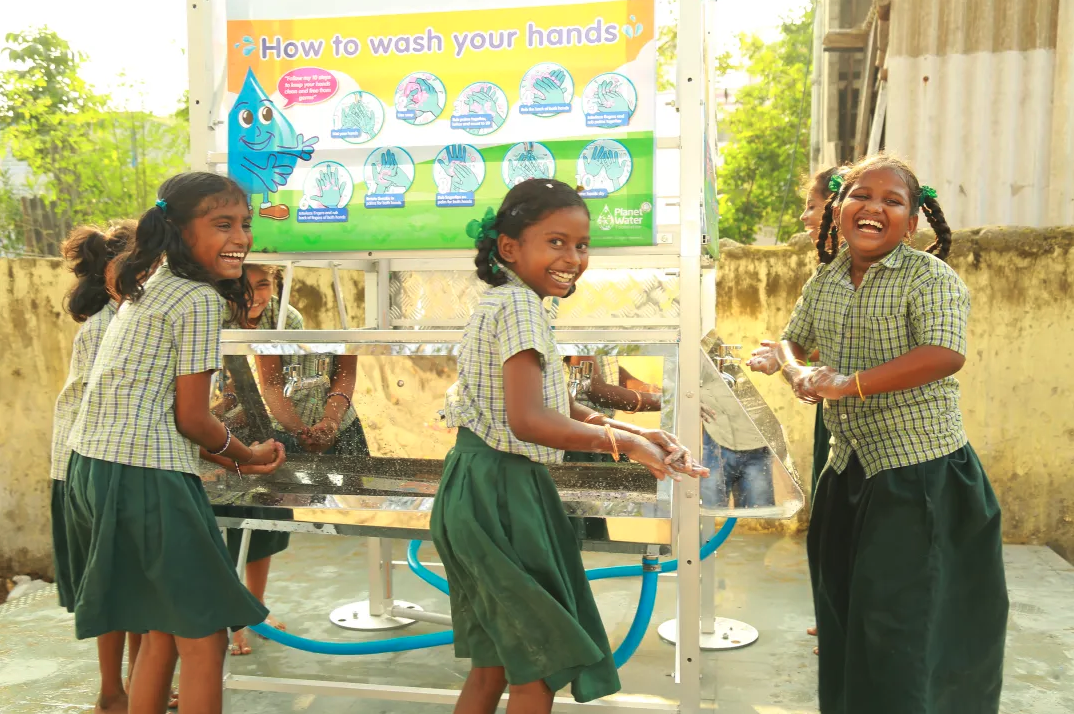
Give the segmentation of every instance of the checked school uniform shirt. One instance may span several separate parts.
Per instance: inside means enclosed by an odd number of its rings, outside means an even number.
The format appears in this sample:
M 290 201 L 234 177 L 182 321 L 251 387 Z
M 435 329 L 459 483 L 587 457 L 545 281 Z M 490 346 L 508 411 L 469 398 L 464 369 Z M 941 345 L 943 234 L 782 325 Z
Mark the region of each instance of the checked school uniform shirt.
M 485 292 L 464 330 L 458 364 L 458 381 L 448 389 L 445 409 L 448 427 L 467 427 L 494 449 L 524 456 L 538 463 L 554 464 L 563 462 L 563 451 L 518 440 L 508 426 L 503 384 L 503 364 L 516 354 L 531 349 L 539 352 L 542 369 L 542 386 L 545 406 L 569 417 L 570 403 L 562 362 L 553 334 L 551 320 L 538 295 L 509 270 L 504 269 L 508 282 Z
M 67 380 L 57 399 L 54 412 L 54 429 L 51 453 L 51 479 L 65 480 L 71 451 L 67 444 L 72 427 L 78 415 L 86 385 L 99 348 L 108 327 L 117 310 L 118 304 L 111 300 L 105 307 L 87 319 L 80 327 L 75 337 Z
M 805 287 L 782 338 L 796 343 L 809 351 L 818 346 L 822 362 L 847 376 L 882 365 L 922 345 L 940 346 L 966 355 L 966 332 L 970 306 L 969 290 L 952 268 L 933 256 L 902 244 L 869 269 L 857 291 L 850 280 L 850 254 L 845 248 L 829 266 L 822 265 Z M 857 454 L 868 478 L 884 470 L 923 463 L 949 454 L 967 444 L 959 404 L 959 384 L 953 376 L 920 387 L 886 394 L 869 395 L 863 403 L 858 397 L 824 402 L 824 421 L 832 435 L 830 466 L 840 473 L 847 467 L 852 452 Z
M 210 285 L 177 277 L 164 263 L 145 283 L 143 296 L 136 302 L 123 303 L 106 332 L 90 375 L 82 405 L 68 443 L 72 449 L 83 456 L 131 466 L 198 474 L 199 447 L 179 433 L 174 422 L 175 381 L 178 376 L 222 369 L 220 331 L 229 309 L 223 297 Z
M 332 392 L 330 386 L 318 385 L 318 386 L 294 392 L 290 400 L 297 414 L 307 426 L 314 426 L 323 419 L 327 395 Z M 317 374 L 317 355 L 281 355 L 281 370 L 293 364 L 299 364 L 303 377 L 310 377 Z M 271 330 L 276 328 L 279 315 L 280 304 L 278 298 L 273 296 L 258 322 L 257 330 Z M 300 311 L 289 305 L 284 329 L 291 330 L 304 330 L 304 321 Z M 356 419 L 356 413 L 351 405 L 344 413 L 340 425 L 340 432 L 350 426 Z M 281 424 L 269 413 L 273 428 L 279 431 L 285 431 Z M 327 375 L 330 379 L 336 366 L 335 356 L 330 356 L 331 363 Z

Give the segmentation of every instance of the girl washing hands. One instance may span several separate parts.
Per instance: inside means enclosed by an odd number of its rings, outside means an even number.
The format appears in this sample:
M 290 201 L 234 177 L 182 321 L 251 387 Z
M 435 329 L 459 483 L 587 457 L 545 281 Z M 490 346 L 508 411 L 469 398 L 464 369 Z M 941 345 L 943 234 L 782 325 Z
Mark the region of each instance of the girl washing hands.
M 472 221 L 467 232 L 477 245 L 477 274 L 493 287 L 485 293 L 464 331 L 457 382 L 447 391 L 447 425 L 459 428 L 456 446 L 448 454 L 432 514 L 431 532 L 449 580 L 456 656 L 473 660 L 455 712 L 492 714 L 506 687 L 510 687 L 509 714 L 550 713 L 554 693 L 570 683 L 575 700 L 588 701 L 617 692 L 620 686 L 608 640 L 587 581 L 577 540 L 546 465 L 562 462 L 564 450 L 622 453 L 647 467 L 657 478 L 706 475 L 671 435 L 620 423 L 571 401 L 548 314 L 540 301 L 548 296 L 567 297 L 588 265 L 590 215 L 584 201 L 572 187 L 555 180 L 539 179 L 522 182 L 510 190 L 498 212 L 489 211 L 482 222 Z
M 1008 604 L 1002 555 L 1000 510 L 988 479 L 963 429 L 956 374 L 965 363 L 970 295 L 958 275 L 945 263 L 952 237 L 933 190 L 920 184 L 908 165 L 882 154 L 855 165 L 825 207 L 817 250 L 822 264 L 804 289 L 778 349 L 783 374 L 800 400 L 827 402 L 823 417 L 833 437 L 831 457 L 817 484 L 808 538 L 808 550 L 820 641 L 819 696 L 823 714 L 948 714 L 952 712 L 995 714 L 999 709 Z M 923 253 L 904 243 L 916 230 L 921 209 L 936 233 L 936 242 Z M 804 357 L 819 348 L 821 367 L 806 366 Z

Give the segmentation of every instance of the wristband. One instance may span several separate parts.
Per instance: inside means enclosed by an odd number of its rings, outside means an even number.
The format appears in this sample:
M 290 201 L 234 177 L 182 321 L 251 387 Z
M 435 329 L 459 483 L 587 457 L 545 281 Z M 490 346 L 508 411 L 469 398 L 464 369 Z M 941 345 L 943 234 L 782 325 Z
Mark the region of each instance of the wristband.
M 219 450 L 215 451 L 208 451 L 209 455 L 217 456 L 223 454 L 227 450 L 231 443 L 232 439 L 232 435 L 230 430 L 228 426 L 224 424 L 226 432 L 227 437 L 225 443 Z
M 348 409 L 353 408 L 352 399 L 345 394 L 341 392 L 332 392 L 327 395 L 325 400 L 326 402 L 333 397 L 341 397 L 346 400 Z

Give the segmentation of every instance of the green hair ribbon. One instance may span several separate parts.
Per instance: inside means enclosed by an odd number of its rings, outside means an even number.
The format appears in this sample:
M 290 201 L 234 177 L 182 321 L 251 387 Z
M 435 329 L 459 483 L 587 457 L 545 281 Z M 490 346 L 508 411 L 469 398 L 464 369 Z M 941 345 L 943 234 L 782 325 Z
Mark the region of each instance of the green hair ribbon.
M 843 185 L 844 179 L 842 175 L 838 174 L 834 174 L 831 178 L 828 185 L 829 190 L 833 193 L 839 193 Z
M 920 198 L 922 202 L 926 199 L 936 199 L 938 194 L 936 190 L 931 187 L 926 185 L 922 185 L 920 189 Z
M 496 213 L 493 208 L 489 207 L 481 219 L 474 219 L 468 222 L 466 229 L 467 236 L 474 240 L 475 247 L 480 247 L 481 241 L 488 239 L 495 240 L 498 236 L 497 232 L 494 227 L 496 217 Z M 496 260 L 494 247 L 489 256 L 489 263 L 493 273 L 498 273 L 500 268 Z

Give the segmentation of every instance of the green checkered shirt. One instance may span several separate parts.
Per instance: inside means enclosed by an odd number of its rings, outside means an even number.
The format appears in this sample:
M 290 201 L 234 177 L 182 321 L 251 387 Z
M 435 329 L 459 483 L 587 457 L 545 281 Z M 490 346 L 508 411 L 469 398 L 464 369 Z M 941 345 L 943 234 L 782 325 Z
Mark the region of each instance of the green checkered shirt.
M 818 346 L 822 362 L 846 376 L 882 365 L 922 345 L 940 346 L 966 355 L 966 332 L 970 306 L 969 290 L 951 267 L 934 257 L 902 244 L 869 269 L 857 291 L 850 280 L 850 255 L 845 249 L 829 266 L 821 266 L 804 289 L 783 336 L 809 351 Z M 959 405 L 959 383 L 953 376 L 920 387 L 891 393 L 870 395 L 864 403 L 858 398 L 824 402 L 824 422 L 833 435 L 829 465 L 839 473 L 845 469 L 853 452 L 857 454 L 868 477 L 884 470 L 921 463 L 950 454 L 967 443 Z
M 291 401 L 297 414 L 306 426 L 313 426 L 320 422 L 324 415 L 326 398 L 331 391 L 330 387 L 320 385 L 294 392 Z M 301 377 L 316 376 L 318 355 L 304 355 L 298 356 L 282 355 L 281 360 L 281 371 L 293 364 L 298 364 L 302 371 Z M 280 303 L 277 297 L 273 296 L 258 322 L 257 329 L 271 330 L 276 328 L 279 314 Z M 290 330 L 304 330 L 304 321 L 300 312 L 289 304 L 285 329 Z M 340 426 L 340 431 L 350 426 L 356 419 L 354 407 L 349 407 L 344 414 Z M 284 431 L 283 427 L 270 412 L 270 417 L 273 427 L 278 431 Z M 331 356 L 328 374 L 330 380 L 336 366 L 336 358 Z
M 503 365 L 510 357 L 527 350 L 536 350 L 541 356 L 544 405 L 566 416 L 570 414 L 569 397 L 561 359 L 554 337 L 550 318 L 537 294 L 510 271 L 504 270 L 510 282 L 485 292 L 464 330 L 458 364 L 458 380 L 447 391 L 446 412 L 448 427 L 467 427 L 494 449 L 524 456 L 536 462 L 550 464 L 563 462 L 563 451 L 519 440 L 512 433 L 508 425 L 503 386 Z
M 54 411 L 52 448 L 51 453 L 51 479 L 65 480 L 71 451 L 67 444 L 72 427 L 78 415 L 86 385 L 100 345 L 109 325 L 117 310 L 117 303 L 111 300 L 103 309 L 91 316 L 82 324 L 75 337 L 67 380 L 57 399 Z
M 67 444 L 82 456 L 133 466 L 198 474 L 198 445 L 181 435 L 175 426 L 175 383 L 178 376 L 222 369 L 220 331 L 228 310 L 226 301 L 209 285 L 175 276 L 165 263 L 146 282 L 141 300 L 122 304 L 107 331 L 92 369 L 79 415 Z

